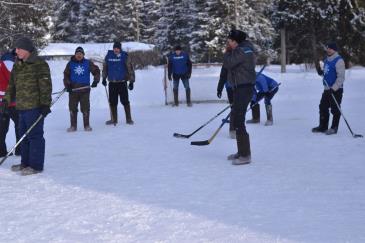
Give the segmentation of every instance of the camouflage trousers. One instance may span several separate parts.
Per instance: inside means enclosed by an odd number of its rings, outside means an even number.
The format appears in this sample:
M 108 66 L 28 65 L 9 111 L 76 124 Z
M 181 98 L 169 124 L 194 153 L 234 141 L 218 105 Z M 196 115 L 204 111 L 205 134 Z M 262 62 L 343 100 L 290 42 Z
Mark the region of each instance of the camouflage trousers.
M 89 112 L 90 110 L 90 91 L 86 92 L 73 92 L 69 94 L 69 110 L 72 112 L 78 112 L 78 104 L 80 103 L 82 113 Z

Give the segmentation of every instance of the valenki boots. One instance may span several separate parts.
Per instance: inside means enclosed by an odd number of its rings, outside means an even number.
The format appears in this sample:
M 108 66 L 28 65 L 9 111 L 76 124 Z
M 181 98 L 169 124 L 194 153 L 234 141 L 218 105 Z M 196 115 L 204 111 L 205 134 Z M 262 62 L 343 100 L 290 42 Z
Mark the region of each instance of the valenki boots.
M 237 142 L 238 152 L 234 158 L 232 162 L 233 165 L 242 165 L 251 163 L 251 156 L 250 145 L 249 134 L 245 133 L 247 134 L 236 134 L 237 138 Z
M 173 89 L 174 101 L 173 107 L 174 106 L 178 106 L 179 105 L 178 96 L 178 89 Z
M 251 111 L 252 109 L 252 119 L 246 121 L 247 124 L 251 124 L 260 123 L 260 106 L 259 104 L 255 104 L 257 105 L 252 106 Z
M 92 131 L 92 128 L 90 127 L 89 120 L 90 113 L 87 111 L 88 112 L 84 112 L 83 115 L 84 130 L 87 131 Z
M 267 121 L 265 122 L 265 126 L 269 126 L 273 125 L 273 120 L 272 109 L 272 105 L 265 105 L 267 117 Z
M 192 106 L 191 99 L 191 91 L 189 87 L 187 90 L 186 88 L 186 96 L 187 106 L 190 107 Z
M 117 106 L 110 106 L 111 112 L 111 120 L 106 121 L 105 123 L 106 125 L 110 125 L 114 124 L 114 125 L 118 123 L 118 119 Z
M 131 115 L 130 104 L 126 104 L 128 105 L 124 105 L 126 119 L 126 123 L 130 125 L 133 125 L 134 123 L 134 122 L 131 117 Z
M 67 130 L 67 132 L 75 132 L 77 129 L 77 112 L 70 112 L 70 121 L 71 125 Z

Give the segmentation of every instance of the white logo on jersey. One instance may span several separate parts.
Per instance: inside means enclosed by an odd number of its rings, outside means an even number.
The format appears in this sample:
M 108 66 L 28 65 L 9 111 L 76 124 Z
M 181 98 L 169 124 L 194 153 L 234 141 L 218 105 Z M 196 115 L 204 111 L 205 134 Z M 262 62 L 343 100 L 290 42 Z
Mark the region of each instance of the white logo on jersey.
M 81 65 L 77 65 L 79 66 L 75 67 L 74 71 L 76 74 L 80 76 L 84 74 L 85 70 L 84 69 Z

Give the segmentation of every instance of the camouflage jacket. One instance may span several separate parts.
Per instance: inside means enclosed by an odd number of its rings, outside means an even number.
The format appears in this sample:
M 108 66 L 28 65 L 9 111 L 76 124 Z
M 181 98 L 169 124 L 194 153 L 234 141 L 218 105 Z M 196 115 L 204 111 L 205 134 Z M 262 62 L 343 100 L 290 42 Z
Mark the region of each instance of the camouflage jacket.
M 40 58 L 34 53 L 32 53 L 29 58 L 25 61 L 18 60 L 14 65 L 11 74 L 8 87 L 6 93 L 6 100 L 17 100 L 16 109 L 19 110 L 26 110 L 40 107 L 42 105 L 50 106 L 52 101 L 51 92 L 52 94 L 52 84 L 49 66 L 45 61 Z

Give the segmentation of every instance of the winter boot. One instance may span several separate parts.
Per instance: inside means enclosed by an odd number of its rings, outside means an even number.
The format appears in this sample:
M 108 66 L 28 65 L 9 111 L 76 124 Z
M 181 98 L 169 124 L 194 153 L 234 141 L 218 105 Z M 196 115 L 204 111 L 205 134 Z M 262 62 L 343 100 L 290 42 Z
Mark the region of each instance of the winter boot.
M 255 104 L 257 105 L 252 106 L 251 111 L 252 109 L 252 118 L 251 120 L 247 120 L 246 122 L 247 124 L 251 124 L 260 123 L 260 106 L 259 104 Z
M 192 106 L 191 99 L 191 91 L 189 87 L 187 90 L 186 88 L 186 96 L 187 106 L 190 107 Z
M 20 171 L 26 168 L 23 164 L 15 164 L 17 165 L 12 165 L 11 168 L 11 170 L 15 172 Z
M 238 154 L 237 152 L 238 158 L 237 156 L 233 159 L 232 164 L 235 165 L 240 165 L 247 164 L 251 163 L 251 156 L 250 145 L 249 136 L 246 132 L 246 134 L 237 134 L 239 133 L 236 134 L 237 140 Z
M 134 122 L 131 117 L 131 115 L 130 104 L 125 104 L 127 105 L 124 105 L 125 114 L 126 118 L 126 123 L 130 125 L 133 125 L 134 123 Z
M 40 173 L 43 171 L 36 170 L 30 167 L 27 167 L 22 170 L 21 171 L 21 175 L 24 176 L 36 174 Z
M 173 89 L 174 101 L 173 107 L 174 106 L 178 106 L 179 103 L 178 98 L 178 89 Z
M 331 128 L 325 131 L 325 134 L 328 135 L 332 135 L 337 134 L 337 132 L 338 128 L 334 127 L 336 128 Z
M 265 122 L 265 126 L 269 126 L 273 125 L 272 107 L 272 105 L 265 105 L 267 117 L 267 121 Z
M 84 111 L 83 116 L 84 130 L 87 131 L 92 131 L 92 127 L 91 129 L 89 122 L 89 118 L 90 114 L 88 110 L 87 112 L 85 112 Z
M 312 128 L 312 132 L 315 133 L 325 133 L 327 131 L 328 127 L 328 121 L 329 123 L 328 119 L 329 119 L 328 115 L 324 114 L 321 114 L 320 112 L 320 119 L 319 126 Z
M 110 106 L 111 114 L 111 120 L 109 120 L 104 123 L 107 125 L 112 125 L 112 124 L 116 125 L 118 123 L 118 119 L 117 106 Z
M 67 130 L 67 132 L 75 132 L 77 129 L 77 112 L 70 112 L 70 121 L 71 125 Z

